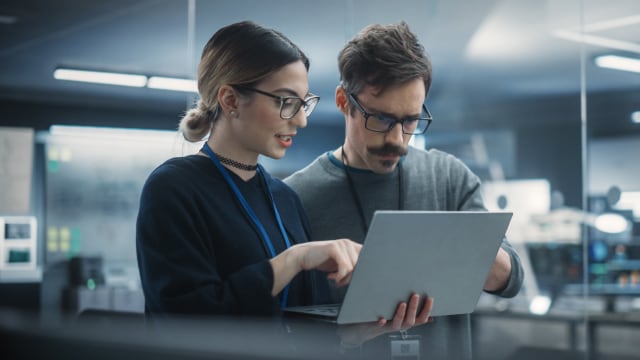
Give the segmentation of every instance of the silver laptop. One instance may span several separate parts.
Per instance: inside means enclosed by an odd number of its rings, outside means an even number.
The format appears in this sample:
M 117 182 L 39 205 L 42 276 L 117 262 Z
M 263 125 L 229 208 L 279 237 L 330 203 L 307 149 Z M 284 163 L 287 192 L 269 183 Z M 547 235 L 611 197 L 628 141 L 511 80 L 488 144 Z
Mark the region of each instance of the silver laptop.
M 342 304 L 290 307 L 284 310 L 290 315 L 314 318 L 342 324 L 377 321 L 379 317 L 392 318 L 399 302 L 406 301 L 412 293 L 425 294 L 435 299 L 431 316 L 439 316 L 472 313 L 483 290 L 483 286 L 508 227 L 512 213 L 479 211 L 459 212 L 427 211 L 385 211 L 375 212 L 348 289 Z

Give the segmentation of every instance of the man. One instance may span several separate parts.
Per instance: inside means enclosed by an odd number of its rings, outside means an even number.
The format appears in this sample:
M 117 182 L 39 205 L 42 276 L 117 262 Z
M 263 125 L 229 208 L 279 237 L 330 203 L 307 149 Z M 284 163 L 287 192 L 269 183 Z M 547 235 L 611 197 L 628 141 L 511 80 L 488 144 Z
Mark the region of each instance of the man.
M 335 92 L 336 105 L 345 118 L 346 136 L 343 146 L 320 156 L 305 168 L 284 180 L 299 194 L 310 221 L 313 239 L 345 237 L 362 243 L 375 210 L 389 209 L 458 211 L 471 210 L 485 210 L 480 193 L 480 179 L 454 156 L 435 150 L 425 151 L 407 146 L 412 135 L 425 133 L 431 121 L 431 115 L 424 104 L 431 82 L 431 64 L 422 46 L 406 24 L 402 23 L 393 25 L 372 25 L 365 28 L 345 45 L 338 58 L 341 81 Z M 471 358 L 469 315 L 436 318 L 432 323 L 412 329 L 422 335 L 424 351 L 438 358 Z M 508 242 L 504 241 L 498 253 L 484 286 L 484 291 L 504 297 L 513 297 L 518 293 L 524 277 L 519 258 Z M 340 302 L 345 290 L 333 288 L 332 301 Z M 434 299 L 436 303 L 448 299 Z

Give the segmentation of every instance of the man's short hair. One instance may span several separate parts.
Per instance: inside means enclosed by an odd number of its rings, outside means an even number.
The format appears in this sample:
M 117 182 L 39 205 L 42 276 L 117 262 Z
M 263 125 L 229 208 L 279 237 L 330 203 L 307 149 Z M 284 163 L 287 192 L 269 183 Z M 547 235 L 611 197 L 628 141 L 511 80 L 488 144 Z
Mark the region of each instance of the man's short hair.
M 399 85 L 418 78 L 423 79 L 425 87 L 425 95 L 427 94 L 431 84 L 432 66 L 424 48 L 419 42 L 415 34 L 411 32 L 405 21 L 398 24 L 383 25 L 377 24 L 367 26 L 348 42 L 339 54 L 338 59 L 339 69 L 342 85 L 347 93 L 359 94 L 365 86 L 371 86 L 382 92 L 390 86 Z

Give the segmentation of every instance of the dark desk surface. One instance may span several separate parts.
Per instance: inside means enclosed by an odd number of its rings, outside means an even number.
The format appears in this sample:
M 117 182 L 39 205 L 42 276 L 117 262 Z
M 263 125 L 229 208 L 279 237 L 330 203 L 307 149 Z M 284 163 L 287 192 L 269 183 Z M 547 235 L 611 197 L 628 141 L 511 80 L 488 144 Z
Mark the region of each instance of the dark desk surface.
M 640 326 L 640 312 L 630 312 L 628 313 L 612 313 L 596 314 L 592 314 L 587 317 L 587 321 L 592 323 L 605 324 L 611 324 L 629 326 L 635 327 Z
M 599 344 L 599 333 L 603 327 L 624 328 L 640 328 L 640 312 L 614 313 L 600 313 L 572 312 L 537 315 L 525 312 L 499 311 L 487 309 L 478 309 L 472 315 L 472 319 L 492 318 L 509 319 L 539 322 L 558 322 L 566 325 L 569 338 L 569 344 L 567 351 L 580 353 L 581 352 L 578 348 L 578 328 L 583 327 L 586 329 L 585 334 L 585 339 L 586 349 L 581 350 L 593 356 L 592 359 L 613 359 L 613 357 L 605 356 L 600 353 Z M 472 326 L 476 327 L 475 321 L 472 321 Z M 618 357 L 621 359 L 630 359 L 623 357 Z M 536 352 L 536 356 L 541 355 L 540 353 Z M 515 357 L 521 359 L 527 357 Z

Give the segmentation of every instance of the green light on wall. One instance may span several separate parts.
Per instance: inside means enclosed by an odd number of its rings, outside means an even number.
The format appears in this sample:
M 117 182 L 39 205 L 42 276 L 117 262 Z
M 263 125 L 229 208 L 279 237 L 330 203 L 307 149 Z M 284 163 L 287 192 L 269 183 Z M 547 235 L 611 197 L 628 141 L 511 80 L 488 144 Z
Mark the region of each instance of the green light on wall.
M 90 277 L 87 281 L 87 288 L 90 290 L 94 290 L 96 286 L 95 281 L 91 278 Z

